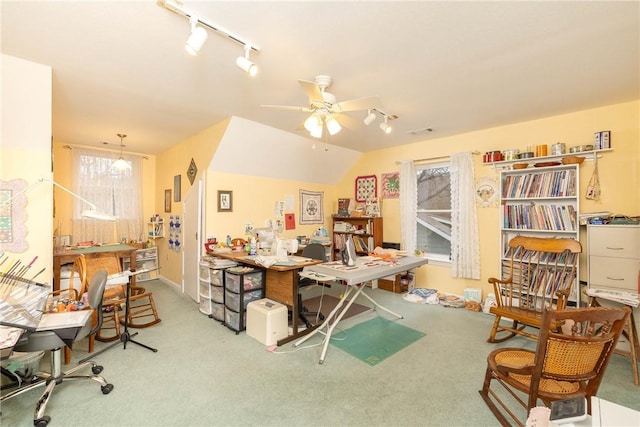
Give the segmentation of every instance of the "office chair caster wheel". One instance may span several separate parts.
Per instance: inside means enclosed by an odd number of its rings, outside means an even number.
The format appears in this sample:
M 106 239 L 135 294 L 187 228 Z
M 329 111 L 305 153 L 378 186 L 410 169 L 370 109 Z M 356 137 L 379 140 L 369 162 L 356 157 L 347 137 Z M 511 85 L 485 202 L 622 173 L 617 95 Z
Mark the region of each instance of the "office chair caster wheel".
M 48 416 L 42 416 L 44 417 L 34 420 L 34 426 L 37 427 L 46 427 L 50 421 L 52 419 Z
M 103 370 L 103 366 L 97 365 L 92 367 L 92 373 L 95 375 L 99 375 Z
M 108 383 L 107 385 L 101 386 L 101 390 L 104 395 L 108 394 L 112 391 L 114 387 L 113 384 Z
M 320 312 L 318 316 L 320 320 L 325 320 L 325 316 L 321 313 Z

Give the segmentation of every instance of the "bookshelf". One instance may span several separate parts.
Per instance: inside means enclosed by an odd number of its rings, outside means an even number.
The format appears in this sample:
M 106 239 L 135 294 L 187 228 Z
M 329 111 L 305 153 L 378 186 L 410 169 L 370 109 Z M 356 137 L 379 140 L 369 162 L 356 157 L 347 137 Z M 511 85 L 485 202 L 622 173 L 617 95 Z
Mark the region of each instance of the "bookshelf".
M 501 170 L 500 175 L 500 193 L 501 197 L 500 218 L 501 248 L 501 270 L 504 276 L 510 262 L 508 242 L 517 235 L 548 238 L 550 237 L 579 239 L 579 202 L 580 198 L 579 181 L 579 164 L 569 164 L 548 167 L 535 167 L 517 170 Z M 571 300 L 577 300 L 577 285 L 572 290 Z
M 344 247 L 344 243 L 349 235 L 352 236 L 356 250 L 357 255 L 361 256 L 373 251 L 376 246 L 382 246 L 383 238 L 383 224 L 382 217 L 368 217 L 364 216 L 358 217 L 347 217 L 334 215 L 332 218 L 333 222 L 332 232 L 332 260 L 340 259 L 340 250 Z

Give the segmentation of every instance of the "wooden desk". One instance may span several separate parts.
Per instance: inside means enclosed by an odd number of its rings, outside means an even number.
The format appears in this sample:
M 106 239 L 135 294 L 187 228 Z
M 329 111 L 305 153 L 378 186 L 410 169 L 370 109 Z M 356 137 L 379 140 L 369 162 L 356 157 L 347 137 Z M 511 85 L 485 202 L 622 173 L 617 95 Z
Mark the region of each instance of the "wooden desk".
M 247 258 L 246 252 L 232 252 L 228 253 L 211 253 L 210 255 L 231 260 L 256 267 L 266 270 L 265 287 L 265 297 L 281 303 L 287 305 L 292 312 L 292 335 L 278 341 L 278 345 L 284 344 L 312 331 L 314 328 L 309 328 L 299 333 L 298 330 L 298 314 L 300 307 L 298 307 L 298 292 L 299 272 L 305 267 L 323 263 L 323 261 L 310 259 L 308 261 L 289 266 L 281 265 L 275 265 L 266 267 Z
M 53 258 L 53 271 L 54 275 L 53 290 L 58 290 L 60 286 L 61 267 L 63 264 L 72 263 L 79 254 L 84 254 L 86 258 L 93 258 L 103 256 L 106 254 L 112 256 L 114 252 L 119 258 L 129 258 L 130 262 L 131 270 L 135 272 L 136 262 L 136 248 L 125 244 L 115 244 L 113 245 L 95 246 L 84 248 L 65 249 L 58 251 L 54 251 Z M 132 286 L 135 285 L 135 276 L 132 276 Z

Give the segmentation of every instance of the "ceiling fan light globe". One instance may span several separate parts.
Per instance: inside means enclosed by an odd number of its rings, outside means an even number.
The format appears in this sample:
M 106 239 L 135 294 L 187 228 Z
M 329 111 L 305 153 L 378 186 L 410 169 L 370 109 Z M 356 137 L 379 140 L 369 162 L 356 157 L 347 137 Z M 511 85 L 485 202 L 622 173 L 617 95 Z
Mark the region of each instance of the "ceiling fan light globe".
M 321 126 L 322 124 L 316 113 L 312 114 L 306 119 L 304 123 L 304 127 L 307 131 L 312 132 L 317 128 Z
M 322 138 L 323 128 L 322 126 L 317 126 L 317 127 L 313 129 L 310 131 L 310 135 L 315 138 Z
M 195 26 L 192 31 L 185 45 L 185 49 L 192 55 L 197 55 L 206 40 L 208 36 L 207 31 L 203 27 L 199 26 Z
M 131 167 L 130 163 L 126 161 L 122 156 L 118 160 L 111 165 L 111 168 L 114 169 L 122 171 L 131 169 Z
M 327 117 L 325 121 L 327 128 L 328 131 L 330 135 L 334 135 L 338 133 L 342 128 L 341 126 L 336 119 L 330 116 L 328 117 Z

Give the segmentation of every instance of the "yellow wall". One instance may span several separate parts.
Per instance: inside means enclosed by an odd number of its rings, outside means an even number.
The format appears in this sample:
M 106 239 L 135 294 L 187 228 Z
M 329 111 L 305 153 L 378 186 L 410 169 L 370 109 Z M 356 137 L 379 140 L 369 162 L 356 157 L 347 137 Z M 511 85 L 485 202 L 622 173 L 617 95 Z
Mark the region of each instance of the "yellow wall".
M 319 227 L 323 226 L 329 230 L 331 223 L 331 215 L 334 211 L 333 204 L 337 197 L 333 186 L 302 182 L 237 175 L 210 171 L 207 178 L 206 193 L 206 235 L 216 234 L 219 241 L 224 241 L 227 235 L 246 239 L 245 232 L 245 224 L 250 223 L 256 228 L 265 227 L 265 221 L 278 219 L 274 214 L 275 205 L 277 201 L 284 201 L 286 196 L 293 196 L 294 204 L 293 212 L 295 216 L 295 229 L 283 231 L 279 236 L 285 238 L 294 238 L 299 235 L 311 236 Z M 299 189 L 317 192 L 323 192 L 324 208 L 323 206 L 324 224 L 299 225 L 300 216 Z M 217 212 L 217 194 L 218 190 L 233 191 L 233 212 Z
M 194 180 L 194 184 L 202 177 L 208 166 L 214 153 L 220 142 L 228 125 L 230 119 L 227 119 L 177 144 L 157 157 L 157 172 L 155 182 L 155 190 L 156 200 L 155 211 L 165 220 L 165 236 L 168 232 L 169 215 L 182 215 L 182 202 L 177 202 L 173 202 L 173 184 L 175 175 L 181 175 L 181 201 L 195 188 L 188 179 L 187 172 L 192 158 L 195 163 L 198 171 Z M 172 251 L 168 249 L 167 238 L 155 240 L 158 247 L 161 269 L 161 275 L 174 284 L 181 285 L 182 281 L 182 259 L 181 252 Z M 171 212 L 164 212 L 164 194 L 167 189 L 172 189 Z
M 565 143 L 567 147 L 593 143 L 593 132 L 611 130 L 613 151 L 603 153 L 598 165 L 602 194 L 601 201 L 589 201 L 584 198 L 586 187 L 594 169 L 594 162 L 585 162 L 581 165 L 580 200 L 580 212 L 589 212 L 606 210 L 615 213 L 640 216 L 640 100 L 531 121 L 412 144 L 368 153 L 364 155 L 344 177 L 336 189 L 337 197 L 354 197 L 354 181 L 357 176 L 393 172 L 399 170 L 395 162 L 406 159 L 426 159 L 466 151 L 478 151 L 482 153 L 493 150 L 518 149 L 522 151 L 529 145 Z M 478 216 L 481 247 L 481 277 L 480 281 L 455 279 L 450 277 L 449 267 L 431 265 L 420 268 L 417 275 L 417 286 L 434 288 L 459 294 L 467 287 L 481 287 L 485 296 L 490 290 L 486 278 L 498 275 L 499 241 L 499 209 L 478 207 Z M 384 241 L 400 242 L 399 200 L 395 199 L 384 199 L 382 209 L 384 220 Z M 475 157 L 475 177 L 498 177 L 498 172 L 490 166 L 482 164 L 482 155 Z
M 155 188 L 156 166 L 156 157 L 152 155 L 145 155 L 146 159 L 142 160 L 143 188 L 142 192 L 143 204 L 143 217 L 145 221 L 156 212 L 155 203 L 156 195 Z M 63 191 L 56 190 L 54 193 L 54 232 L 58 235 L 71 235 L 71 222 L 74 197 Z M 69 189 L 73 189 L 73 184 L 71 178 L 71 154 L 74 147 L 68 148 L 67 144 L 56 141 L 53 145 L 53 167 L 54 179 L 56 182 Z M 125 236 L 130 240 L 137 240 L 139 236 Z M 143 228 L 146 233 L 146 223 Z M 95 147 L 83 147 L 86 148 L 91 148 L 95 149 Z M 119 232 L 116 236 L 120 236 Z

